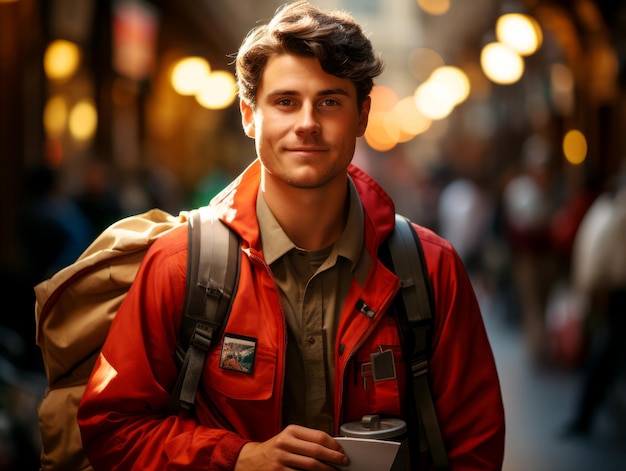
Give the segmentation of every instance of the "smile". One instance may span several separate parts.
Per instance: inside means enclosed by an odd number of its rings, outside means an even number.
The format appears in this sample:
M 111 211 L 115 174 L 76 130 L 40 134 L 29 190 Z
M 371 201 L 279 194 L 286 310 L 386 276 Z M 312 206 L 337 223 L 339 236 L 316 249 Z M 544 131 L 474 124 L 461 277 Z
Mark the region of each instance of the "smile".
M 316 148 L 309 147 L 303 148 L 305 147 L 300 147 L 296 148 L 288 148 L 287 151 L 295 153 L 316 153 L 327 152 L 328 149 L 315 147 Z

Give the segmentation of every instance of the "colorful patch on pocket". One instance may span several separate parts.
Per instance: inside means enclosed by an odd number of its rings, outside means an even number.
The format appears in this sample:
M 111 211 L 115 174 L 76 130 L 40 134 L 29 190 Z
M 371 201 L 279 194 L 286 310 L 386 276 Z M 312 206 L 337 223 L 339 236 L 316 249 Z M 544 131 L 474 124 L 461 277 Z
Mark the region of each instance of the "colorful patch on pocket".
M 257 339 L 249 337 L 240 336 L 229 334 L 225 334 L 221 353 L 219 367 L 225 369 L 249 374 L 253 374 L 254 360 L 256 351 Z

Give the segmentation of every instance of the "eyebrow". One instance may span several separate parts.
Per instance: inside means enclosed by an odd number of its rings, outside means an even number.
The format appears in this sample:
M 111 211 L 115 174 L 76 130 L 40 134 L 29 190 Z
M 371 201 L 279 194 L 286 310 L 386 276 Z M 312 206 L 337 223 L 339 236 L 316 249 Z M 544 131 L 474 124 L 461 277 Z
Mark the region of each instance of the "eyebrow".
M 334 89 L 329 89 L 323 90 L 317 93 L 316 96 L 320 97 L 336 95 L 342 95 L 340 96 L 351 97 L 348 91 L 342 88 L 336 88 Z M 268 94 L 268 97 L 281 96 L 297 96 L 301 94 L 295 90 L 291 90 L 287 89 L 283 90 L 279 89 L 272 92 Z

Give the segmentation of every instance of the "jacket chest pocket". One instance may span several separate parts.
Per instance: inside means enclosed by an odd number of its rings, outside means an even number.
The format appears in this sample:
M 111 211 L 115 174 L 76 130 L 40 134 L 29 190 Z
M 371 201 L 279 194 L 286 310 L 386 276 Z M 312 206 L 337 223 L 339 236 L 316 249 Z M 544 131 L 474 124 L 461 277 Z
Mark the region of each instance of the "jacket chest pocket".
M 277 357 L 276 350 L 265 348 L 255 344 L 246 343 L 245 339 L 230 340 L 226 339 L 223 345 L 210 351 L 202 380 L 202 386 L 209 396 L 222 396 L 227 399 L 246 401 L 261 401 L 270 399 L 273 395 L 276 385 Z

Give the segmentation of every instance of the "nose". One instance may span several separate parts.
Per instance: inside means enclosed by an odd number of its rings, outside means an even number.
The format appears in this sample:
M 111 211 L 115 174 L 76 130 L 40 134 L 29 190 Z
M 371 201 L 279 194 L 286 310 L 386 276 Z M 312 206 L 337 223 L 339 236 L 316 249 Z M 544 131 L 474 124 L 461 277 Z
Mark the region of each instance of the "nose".
M 320 129 L 320 123 L 318 119 L 314 105 L 310 103 L 304 103 L 301 107 L 299 111 L 297 116 L 296 129 L 295 129 L 297 133 L 319 133 Z

